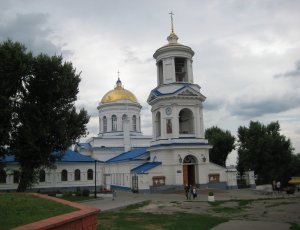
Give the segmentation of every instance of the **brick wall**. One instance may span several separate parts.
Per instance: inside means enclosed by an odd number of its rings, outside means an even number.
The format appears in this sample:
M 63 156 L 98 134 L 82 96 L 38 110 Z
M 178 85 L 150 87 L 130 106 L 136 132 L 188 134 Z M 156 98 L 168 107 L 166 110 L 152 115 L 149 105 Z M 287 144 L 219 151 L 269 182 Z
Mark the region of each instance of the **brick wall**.
M 17 227 L 15 230 L 73 230 L 96 230 L 97 220 L 97 215 L 100 211 L 100 209 L 90 207 L 80 204 L 45 195 L 34 193 L 30 193 L 41 198 L 50 200 L 74 207 L 78 209 L 78 211 L 76 211 L 53 217 L 43 220 L 29 224 Z

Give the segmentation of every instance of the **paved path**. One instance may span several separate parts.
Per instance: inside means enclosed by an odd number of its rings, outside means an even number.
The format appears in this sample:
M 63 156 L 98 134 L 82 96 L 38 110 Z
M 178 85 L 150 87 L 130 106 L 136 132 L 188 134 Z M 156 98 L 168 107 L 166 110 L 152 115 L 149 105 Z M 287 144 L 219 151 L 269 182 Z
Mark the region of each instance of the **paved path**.
M 102 213 L 104 211 L 120 209 L 132 204 L 140 203 L 144 201 L 150 200 L 159 201 L 185 201 L 186 199 L 183 193 L 161 194 L 139 194 L 126 191 L 117 191 L 116 194 L 117 194 L 115 199 L 110 198 L 106 197 L 102 199 L 92 200 L 87 201 L 82 203 L 84 204 L 101 209 Z M 259 229 L 265 230 L 269 229 L 276 230 L 282 230 L 289 229 L 289 224 L 285 223 L 281 223 L 260 221 L 236 220 L 232 220 L 221 224 L 215 227 L 214 230 L 226 230 L 228 229 L 233 230 L 237 229 L 250 230 L 250 229 L 261 230 Z M 278 195 L 265 195 L 254 192 L 251 190 L 244 189 L 246 190 L 219 190 L 215 191 L 215 197 L 219 200 L 244 199 L 251 199 L 268 198 L 275 197 Z M 207 190 L 199 190 L 197 200 L 207 201 Z
M 289 230 L 290 225 L 286 223 L 269 222 L 263 221 L 255 221 L 237 220 L 231 220 L 231 221 L 224 223 L 221 224 L 211 229 L 216 230 L 262 230 Z

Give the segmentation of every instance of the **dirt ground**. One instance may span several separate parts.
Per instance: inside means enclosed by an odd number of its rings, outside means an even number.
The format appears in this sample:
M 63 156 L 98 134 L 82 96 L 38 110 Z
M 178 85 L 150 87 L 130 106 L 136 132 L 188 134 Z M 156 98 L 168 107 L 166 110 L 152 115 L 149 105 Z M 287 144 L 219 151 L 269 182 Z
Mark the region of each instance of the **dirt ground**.
M 295 223 L 300 225 L 300 196 L 296 197 L 288 197 L 286 198 L 280 197 L 264 199 L 258 199 L 242 201 L 238 200 L 217 201 L 213 204 L 202 200 L 202 201 L 196 199 L 189 201 L 152 201 L 146 206 L 140 208 L 140 212 L 146 212 L 167 214 L 171 214 L 175 212 L 183 212 L 190 213 L 207 214 L 215 216 L 226 217 L 233 219 L 244 220 L 256 220 L 276 222 Z

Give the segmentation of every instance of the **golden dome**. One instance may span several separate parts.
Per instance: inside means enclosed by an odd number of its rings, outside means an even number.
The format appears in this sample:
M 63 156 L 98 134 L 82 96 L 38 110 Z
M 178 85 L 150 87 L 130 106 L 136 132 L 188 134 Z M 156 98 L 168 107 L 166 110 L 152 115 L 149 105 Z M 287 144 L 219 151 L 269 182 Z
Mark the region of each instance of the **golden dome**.
M 137 99 L 134 94 L 127 90 L 123 87 L 121 82 L 119 78 L 114 89 L 112 90 L 111 90 L 104 95 L 101 101 L 101 103 L 108 103 L 115 102 L 121 100 L 128 100 L 134 103 L 138 103 Z

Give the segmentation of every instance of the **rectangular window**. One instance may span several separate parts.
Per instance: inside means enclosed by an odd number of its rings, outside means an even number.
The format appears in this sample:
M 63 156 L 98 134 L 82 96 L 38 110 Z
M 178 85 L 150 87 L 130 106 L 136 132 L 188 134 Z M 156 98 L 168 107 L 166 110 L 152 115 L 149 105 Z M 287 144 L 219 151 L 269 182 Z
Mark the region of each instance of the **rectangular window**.
M 165 176 L 155 176 L 152 178 L 153 184 L 153 186 L 158 186 L 165 185 Z
M 209 174 L 209 182 L 211 183 L 215 183 L 220 181 L 220 175 L 218 174 Z

